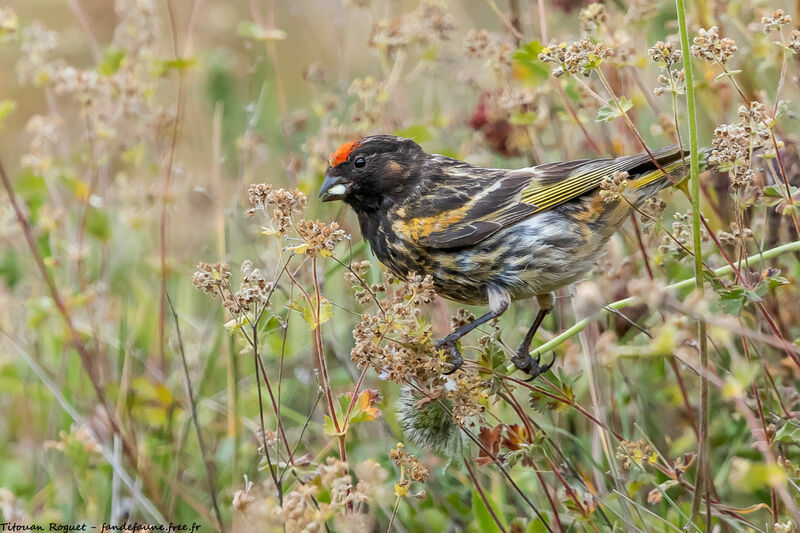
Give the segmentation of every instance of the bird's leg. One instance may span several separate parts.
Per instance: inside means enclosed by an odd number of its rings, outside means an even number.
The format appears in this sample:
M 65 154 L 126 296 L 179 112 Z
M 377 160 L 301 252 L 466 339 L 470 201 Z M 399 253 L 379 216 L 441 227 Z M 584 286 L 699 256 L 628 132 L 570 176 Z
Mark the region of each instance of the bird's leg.
M 518 369 L 532 376 L 529 381 L 546 372 L 551 368 L 554 362 L 555 358 L 550 363 L 540 366 L 540 356 L 538 353 L 535 359 L 529 353 L 531 343 L 535 334 L 545 317 L 553 309 L 553 295 L 549 294 L 536 296 L 540 307 L 535 319 L 522 342 L 519 346 L 516 355 L 510 359 Z
M 490 288 L 489 295 L 490 307 L 492 310 L 469 323 L 459 328 L 443 338 L 436 341 L 434 345 L 437 350 L 444 348 L 448 348 L 451 361 L 453 367 L 443 374 L 448 375 L 460 369 L 463 363 L 463 359 L 457 344 L 460 338 L 461 338 L 481 325 L 503 314 L 508 307 L 510 299 L 505 292 L 500 293 Z

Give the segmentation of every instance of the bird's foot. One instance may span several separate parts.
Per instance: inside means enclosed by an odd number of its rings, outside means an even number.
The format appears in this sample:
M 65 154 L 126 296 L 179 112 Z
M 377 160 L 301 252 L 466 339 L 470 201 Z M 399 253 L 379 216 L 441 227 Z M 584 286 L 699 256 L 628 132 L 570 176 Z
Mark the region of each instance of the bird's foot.
M 546 373 L 553 366 L 556 357 L 554 351 L 553 358 L 547 365 L 540 365 L 540 354 L 537 353 L 536 357 L 534 358 L 525 350 L 520 350 L 511 360 L 518 370 L 521 370 L 530 376 L 530 378 L 524 381 L 528 382 L 533 380 L 540 375 Z
M 449 354 L 449 358 L 452 365 L 451 369 L 443 373 L 445 375 L 450 375 L 460 369 L 463 363 L 463 359 L 457 344 L 458 340 L 457 338 L 453 338 L 449 335 L 439 340 L 434 343 L 435 350 L 445 349 Z

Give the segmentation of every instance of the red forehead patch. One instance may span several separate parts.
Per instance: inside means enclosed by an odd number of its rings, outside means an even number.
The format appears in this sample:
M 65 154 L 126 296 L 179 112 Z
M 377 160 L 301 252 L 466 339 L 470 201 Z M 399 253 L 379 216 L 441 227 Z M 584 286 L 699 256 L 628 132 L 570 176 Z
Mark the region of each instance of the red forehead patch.
M 352 152 L 354 150 L 361 144 L 361 140 L 359 139 L 343 144 L 333 153 L 331 155 L 329 159 L 329 164 L 332 166 L 336 166 L 340 164 L 345 161 Z

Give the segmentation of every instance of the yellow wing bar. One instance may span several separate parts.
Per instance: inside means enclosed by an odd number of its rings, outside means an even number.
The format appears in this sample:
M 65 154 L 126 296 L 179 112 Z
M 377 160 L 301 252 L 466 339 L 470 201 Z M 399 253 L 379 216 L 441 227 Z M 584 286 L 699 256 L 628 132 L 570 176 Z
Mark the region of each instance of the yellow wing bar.
M 555 184 L 543 186 L 535 182 L 521 192 L 521 202 L 527 204 L 535 206 L 537 212 L 550 208 L 590 191 L 599 186 L 603 179 L 617 171 L 621 171 L 631 168 L 631 162 L 624 159 L 612 164 L 601 166 L 584 173 L 579 173 Z M 656 169 L 632 179 L 629 185 L 634 188 L 641 188 L 661 178 L 664 174 L 661 169 Z M 681 159 L 661 166 L 669 174 L 684 166 L 686 161 Z

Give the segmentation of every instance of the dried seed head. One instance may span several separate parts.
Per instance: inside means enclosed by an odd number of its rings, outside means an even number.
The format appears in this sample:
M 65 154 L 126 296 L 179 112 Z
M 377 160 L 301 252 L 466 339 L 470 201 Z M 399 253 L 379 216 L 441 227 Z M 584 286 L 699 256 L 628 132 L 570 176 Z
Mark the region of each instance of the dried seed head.
M 334 222 L 329 225 L 319 221 L 313 222 L 305 219 L 296 225 L 296 230 L 305 243 L 306 247 L 305 252 L 308 255 L 315 255 L 319 254 L 328 255 L 332 252 L 336 244 L 342 241 L 346 235 L 344 231 L 340 229 L 338 223 Z
M 390 458 L 394 461 L 397 466 L 403 467 L 408 476 L 411 480 L 424 483 L 430 474 L 429 469 L 419 461 L 419 459 L 413 455 L 408 453 L 403 443 L 398 442 L 395 448 L 390 451 Z
M 772 31 L 779 31 L 784 26 L 790 24 L 792 20 L 790 16 L 785 13 L 783 9 L 777 9 L 772 15 L 763 17 L 761 19 L 762 28 L 764 33 L 769 33 Z
M 579 73 L 587 78 L 592 70 L 598 67 L 602 61 L 615 55 L 614 50 L 601 43 L 593 43 L 586 39 L 569 44 L 565 43 L 553 44 L 543 48 L 538 56 L 541 61 L 554 63 L 559 65 L 552 70 L 553 77 L 560 77 L 567 73 L 575 75 Z
M 607 22 L 607 16 L 604 5 L 599 2 L 590 4 L 580 12 L 579 19 L 580 21 L 582 34 L 587 35 L 592 33 L 601 25 Z
M 627 187 L 629 174 L 625 171 L 616 171 L 611 175 L 606 177 L 601 181 L 599 193 L 604 202 L 608 204 L 619 201 L 624 192 L 625 188 Z
M 648 49 L 648 52 L 652 60 L 660 66 L 664 68 L 671 68 L 671 66 L 682 61 L 682 55 L 681 50 L 675 48 L 675 45 L 671 42 L 657 41 L 654 46 Z
M 482 59 L 487 56 L 490 45 L 490 36 L 488 31 L 484 29 L 478 30 L 470 29 L 464 39 L 464 47 L 467 57 L 475 59 Z
M 712 62 L 717 60 L 724 65 L 738 50 L 734 40 L 728 38 L 724 38 L 720 37 L 718 26 L 713 26 L 707 30 L 701 28 L 694 39 L 690 50 L 692 54 L 701 59 Z
M 797 53 L 800 53 L 800 30 L 792 30 L 791 35 L 790 41 L 787 45 L 790 49 Z

